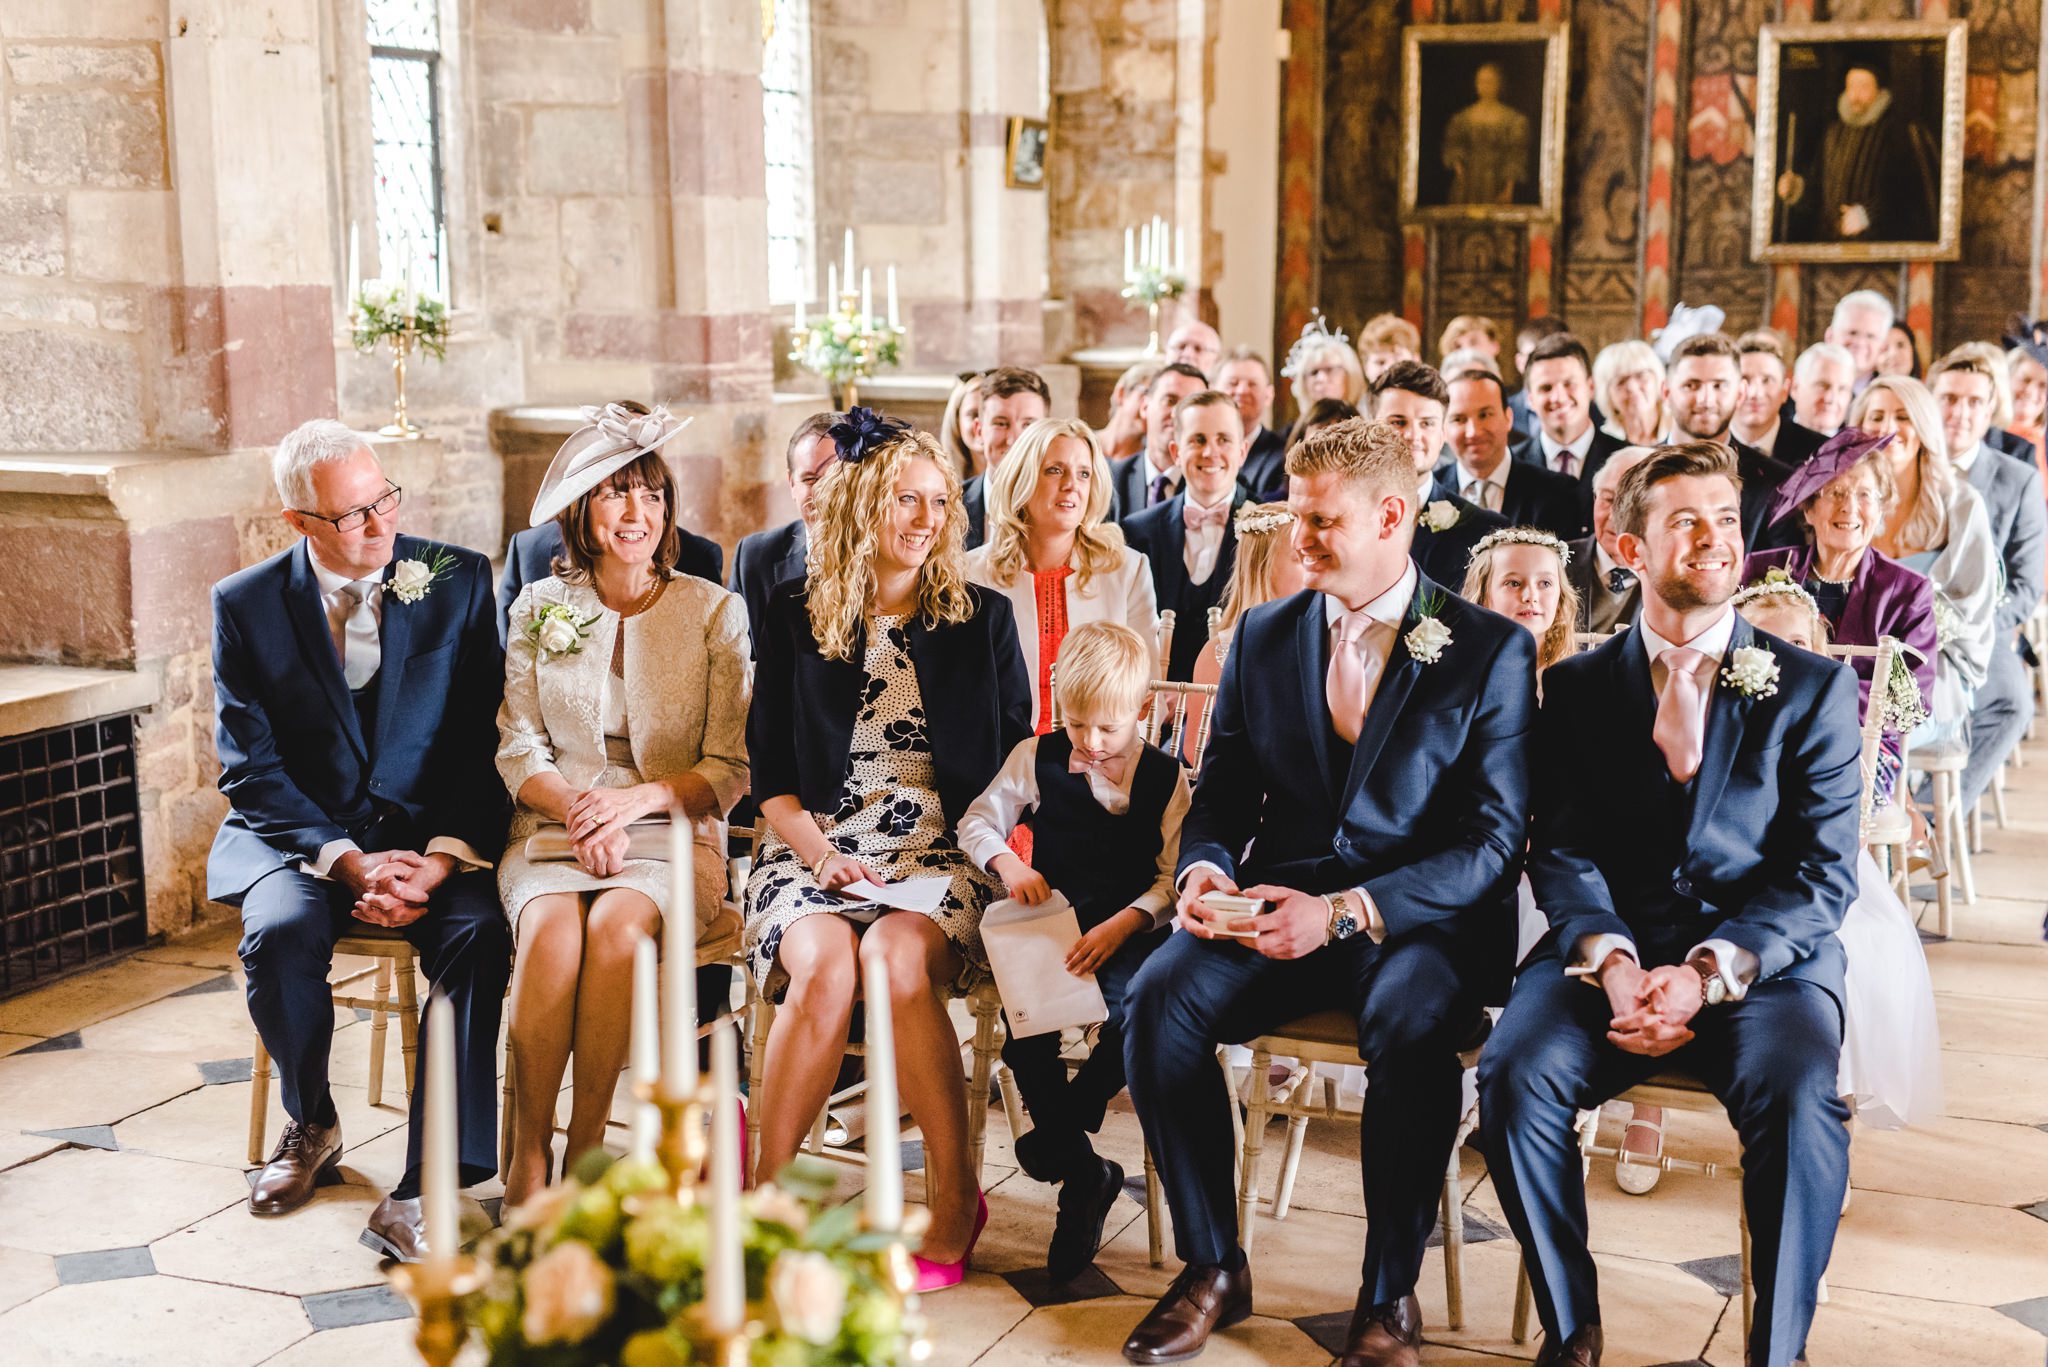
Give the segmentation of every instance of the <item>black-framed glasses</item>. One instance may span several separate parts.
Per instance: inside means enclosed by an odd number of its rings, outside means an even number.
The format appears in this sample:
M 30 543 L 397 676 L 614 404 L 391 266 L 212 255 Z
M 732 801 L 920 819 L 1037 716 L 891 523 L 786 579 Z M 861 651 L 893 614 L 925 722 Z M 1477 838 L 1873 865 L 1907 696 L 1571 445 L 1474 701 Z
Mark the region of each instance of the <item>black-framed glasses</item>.
M 303 516 L 314 518 L 333 525 L 339 532 L 351 532 L 364 526 L 371 514 L 386 518 L 396 511 L 402 502 L 402 487 L 392 484 L 384 495 L 374 502 L 348 511 L 338 516 L 331 517 L 305 510 L 296 510 Z

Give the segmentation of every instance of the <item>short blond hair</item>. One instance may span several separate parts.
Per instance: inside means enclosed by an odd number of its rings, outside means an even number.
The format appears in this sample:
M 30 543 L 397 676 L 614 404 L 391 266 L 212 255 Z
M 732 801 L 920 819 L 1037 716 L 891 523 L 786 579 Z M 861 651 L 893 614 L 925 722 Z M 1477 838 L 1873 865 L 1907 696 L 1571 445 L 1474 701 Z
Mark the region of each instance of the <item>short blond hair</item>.
M 1930 390 L 1942 374 L 1952 372 L 1980 375 L 1990 383 L 1992 388 L 1991 424 L 2002 429 L 2012 422 L 2011 387 L 2009 369 L 2005 362 L 2005 353 L 1993 344 L 1986 342 L 1968 342 L 1957 346 L 1937 364 L 1926 382 Z
M 1445 355 L 1457 350 L 1456 340 L 1467 332 L 1480 332 L 1498 347 L 1501 340 L 1499 325 L 1492 318 L 1481 315 L 1457 315 L 1451 319 L 1440 335 L 1438 349 L 1439 355 Z
M 1404 318 L 1390 313 L 1382 313 L 1368 320 L 1361 330 L 1358 345 L 1361 352 L 1389 350 L 1405 350 L 1412 356 L 1420 356 L 1421 342 L 1419 330 Z
M 1054 670 L 1054 688 L 1060 712 L 1065 718 L 1093 712 L 1108 712 L 1120 720 L 1138 717 L 1150 692 L 1153 653 L 1135 630 L 1118 623 L 1097 620 L 1072 629 L 1061 642 Z
M 1412 496 L 1416 481 L 1413 458 L 1406 438 L 1391 425 L 1366 418 L 1352 418 L 1320 427 L 1289 452 L 1285 463 L 1288 476 L 1306 478 L 1334 472 L 1371 490 L 1376 495 L 1399 492 Z

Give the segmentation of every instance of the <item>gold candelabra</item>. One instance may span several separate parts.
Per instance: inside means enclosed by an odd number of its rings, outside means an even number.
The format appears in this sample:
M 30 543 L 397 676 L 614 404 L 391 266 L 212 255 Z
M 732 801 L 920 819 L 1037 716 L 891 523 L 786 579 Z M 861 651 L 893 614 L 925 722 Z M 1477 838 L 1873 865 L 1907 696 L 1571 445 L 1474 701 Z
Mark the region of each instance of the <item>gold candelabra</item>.
M 861 293 L 849 287 L 841 289 L 832 311 L 814 323 L 792 324 L 789 360 L 810 369 L 809 353 L 814 343 L 822 341 L 846 347 L 852 354 L 850 366 L 844 368 L 844 373 L 822 372 L 832 389 L 834 406 L 843 410 L 858 403 L 858 383 L 874 374 L 881 365 L 896 363 L 895 357 L 884 352 L 897 346 L 908 331 L 896 321 L 883 322 L 864 309 Z M 837 337 L 833 321 L 849 315 L 854 322 L 853 332 L 844 339 Z
M 413 1305 L 418 1321 L 414 1346 L 426 1367 L 451 1367 L 467 1332 L 460 1309 L 462 1299 L 483 1288 L 488 1276 L 478 1259 L 460 1252 L 448 1257 L 437 1256 L 416 1264 L 401 1263 L 393 1267 L 388 1276 L 395 1289 Z
M 393 351 L 392 371 L 395 387 L 395 396 L 392 422 L 379 430 L 379 435 L 396 438 L 415 439 L 421 435 L 421 429 L 409 421 L 407 413 L 406 381 L 408 362 L 419 334 L 416 326 L 409 320 L 404 328 L 389 335 Z

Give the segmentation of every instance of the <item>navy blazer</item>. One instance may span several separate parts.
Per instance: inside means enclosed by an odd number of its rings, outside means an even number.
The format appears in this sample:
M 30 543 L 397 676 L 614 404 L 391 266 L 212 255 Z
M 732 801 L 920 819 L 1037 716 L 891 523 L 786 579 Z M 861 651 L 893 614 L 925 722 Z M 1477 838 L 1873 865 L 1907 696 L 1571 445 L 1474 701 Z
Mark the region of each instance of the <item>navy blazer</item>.
M 1148 557 L 1158 611 L 1173 610 L 1177 617 L 1169 650 L 1168 679 L 1187 682 L 1208 636 L 1208 609 L 1221 603 L 1234 569 L 1236 542 L 1235 515 L 1249 498 L 1241 482 L 1233 493 L 1230 516 L 1226 520 L 1215 566 L 1201 585 L 1191 584 L 1186 567 L 1185 489 L 1162 503 L 1134 514 L 1120 523 L 1127 545 Z
M 1263 425 L 1251 443 L 1238 477 L 1240 482 L 1250 493 L 1251 497 L 1260 502 L 1285 501 L 1289 481 L 1285 469 L 1285 434 Z
M 792 578 L 802 578 L 806 575 L 807 530 L 800 518 L 781 526 L 749 534 L 736 546 L 729 589 L 744 600 L 749 620 L 750 639 L 757 643 L 764 628 L 769 597 L 775 587 Z
M 861 661 L 864 633 L 856 638 L 853 660 L 826 660 L 820 652 L 807 615 L 807 579 L 786 580 L 771 592 L 763 631 L 758 639 L 754 689 L 747 729 L 753 795 L 759 803 L 780 795 L 795 795 L 807 811 L 827 814 L 837 809 L 847 776 L 853 728 L 868 678 Z M 1033 733 L 1033 707 L 1011 605 L 1002 594 L 969 585 L 976 611 L 966 622 L 930 629 L 914 618 L 906 632 L 922 698 L 939 796 L 949 832 L 994 778 L 1014 745 Z
M 977 474 L 965 480 L 962 486 L 962 503 L 968 523 L 962 548 L 970 551 L 985 543 L 987 517 L 986 474 Z
M 1833 934 L 1856 893 L 1860 780 L 1857 680 L 1850 668 L 1756 631 L 1737 617 L 1729 651 L 1752 646 L 1770 649 L 1781 672 L 1773 696 L 1747 697 L 1720 679 L 1711 694 L 1701 766 L 1690 785 L 1676 785 L 1652 736 L 1657 703 L 1642 632 L 1630 631 L 1547 669 L 1535 751 L 1535 818 L 1528 868 L 1536 903 L 1547 915 L 1553 930 L 1531 955 L 1569 957 L 1583 936 L 1613 933 L 1632 937 L 1644 967 L 1676 963 L 1701 940 L 1721 937 L 1757 954 L 1763 979 L 1783 975 L 1815 982 L 1842 1000 L 1845 957 Z
M 1999 547 L 2005 574 L 2005 591 L 1994 616 L 1999 639 L 2006 640 L 2042 600 L 2044 585 L 2044 547 L 2048 547 L 2048 503 L 2044 503 L 2043 482 L 2031 460 L 1981 448 L 1966 477 L 1984 502 L 1994 542 Z
M 1137 452 L 1111 462 L 1112 505 L 1108 515 L 1111 520 L 1121 520 L 1147 510 L 1149 493 L 1144 448 Z
M 366 737 L 335 650 L 305 541 L 221 581 L 213 589 L 216 744 L 222 770 L 218 785 L 231 804 L 208 858 L 208 899 L 233 905 L 266 874 L 313 859 L 330 842 L 353 838 L 366 849 L 421 848 L 436 836 L 460 839 L 487 860 L 503 851 L 510 802 L 494 767 L 505 665 L 492 620 L 491 565 L 477 552 L 400 535 L 392 560 L 454 558 L 422 598 L 408 605 L 387 593 L 381 611 L 382 662 L 373 680 L 375 733 Z
M 1723 442 L 1736 453 L 1741 484 L 1740 510 L 1745 550 L 1750 552 L 1803 545 L 1806 539 L 1803 519 L 1793 510 L 1773 523 L 1769 516 L 1779 487 L 1792 472 L 1791 467 L 1736 439 L 1730 433 Z
M 1821 434 L 1788 418 L 1782 419 L 1773 445 L 1772 459 L 1789 470 L 1797 468 L 1817 452 L 1827 439 Z
M 1443 494 L 1432 500 L 1453 503 L 1460 515 L 1457 523 L 1443 533 L 1435 532 L 1419 520 L 1423 510 L 1417 509 L 1418 523 L 1410 554 L 1426 576 L 1442 584 L 1463 585 L 1472 549 L 1487 533 L 1511 525 L 1498 514 L 1485 510 L 1454 494 Z
M 504 568 L 497 592 L 496 619 L 501 646 L 505 643 L 510 608 L 524 585 L 553 575 L 553 561 L 563 554 L 563 542 L 558 522 L 551 520 L 539 526 L 523 529 L 511 536 L 506 549 Z M 722 586 L 724 553 L 720 544 L 678 526 L 680 545 L 677 570 Z
M 1506 479 L 1500 515 L 1508 525 L 1537 527 L 1568 541 L 1589 533 L 1589 509 L 1581 501 L 1581 481 L 1546 468 L 1537 462 L 1504 461 Z M 1438 467 L 1436 474 L 1438 497 L 1457 497 L 1464 475 L 1455 461 Z
M 1221 677 L 1204 762 L 1182 834 L 1180 869 L 1202 861 L 1217 865 L 1242 886 L 1267 883 L 1318 894 L 1360 886 L 1371 894 L 1387 927 L 1388 943 L 1418 931 L 1447 934 L 1467 951 L 1476 986 L 1498 1001 L 1512 969 L 1516 895 L 1530 807 L 1528 741 L 1535 719 L 1535 646 L 1531 634 L 1422 576 L 1355 745 L 1347 748 L 1331 724 L 1325 692 L 1329 637 L 1324 596 L 1311 590 L 1252 609 L 1241 620 Z M 1425 666 L 1403 643 L 1428 605 L 1452 633 L 1438 660 Z

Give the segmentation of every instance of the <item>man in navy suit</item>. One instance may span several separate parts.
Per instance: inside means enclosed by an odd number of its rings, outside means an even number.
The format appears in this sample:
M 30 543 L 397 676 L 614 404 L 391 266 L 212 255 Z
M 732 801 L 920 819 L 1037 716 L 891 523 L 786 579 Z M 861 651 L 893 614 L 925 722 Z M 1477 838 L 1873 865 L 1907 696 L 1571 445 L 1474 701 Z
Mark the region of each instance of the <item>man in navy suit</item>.
M 1203 389 L 1181 400 L 1173 409 L 1171 459 L 1184 476 L 1180 491 L 1164 502 L 1128 517 L 1120 524 L 1129 547 L 1147 556 L 1159 610 L 1175 613 L 1166 678 L 1187 682 L 1208 638 L 1208 610 L 1219 604 L 1232 576 L 1236 546 L 1235 515 L 1247 496 L 1237 477 L 1244 459 L 1241 424 L 1235 404 L 1221 391 Z
M 1120 520 L 1167 501 L 1178 491 L 1182 476 L 1172 456 L 1175 407 L 1183 398 L 1209 387 L 1202 372 L 1190 365 L 1176 362 L 1162 366 L 1149 383 L 1141 411 L 1145 428 L 1145 444 L 1139 452 L 1111 463 L 1112 487 L 1111 516 Z
M 1411 513 L 1418 519 L 1410 554 L 1425 574 L 1442 584 L 1462 586 L 1473 546 L 1489 532 L 1509 525 L 1505 519 L 1454 493 L 1443 495 L 1436 487 L 1437 469 L 1444 447 L 1444 417 L 1450 393 L 1438 371 L 1419 361 L 1399 361 L 1388 367 L 1368 386 L 1368 416 L 1393 428 L 1409 444 L 1415 481 Z
M 1049 414 L 1050 389 L 1042 377 L 1030 369 L 1004 365 L 983 374 L 980 385 L 980 407 L 975 422 L 987 472 L 993 472 L 1029 426 Z M 971 550 L 985 542 L 987 513 L 986 490 L 987 473 L 971 476 L 963 485 L 962 502 L 968 518 L 965 548 Z
M 1827 438 L 1791 419 L 1791 377 L 1783 347 L 1775 333 L 1765 329 L 1743 334 L 1736 342 L 1742 387 L 1729 432 L 1734 440 L 1789 469 L 1795 469 L 1818 451 Z
M 1559 332 L 1533 345 L 1524 374 L 1525 389 L 1536 424 L 1531 440 L 1517 451 L 1516 457 L 1579 480 L 1582 506 L 1590 513 L 1592 480 L 1603 463 L 1625 443 L 1600 429 L 1600 418 L 1592 397 L 1591 360 L 1585 344 L 1570 332 Z
M 497 1039 L 512 944 L 491 869 L 504 844 L 509 802 L 494 765 L 504 662 L 492 620 L 491 569 L 482 555 L 397 534 L 399 493 L 360 436 L 335 421 L 313 420 L 282 441 L 272 464 L 287 524 L 302 537 L 287 550 L 215 585 L 213 659 L 222 790 L 232 804 L 208 858 L 208 897 L 241 909 L 249 1011 L 279 1075 L 288 1124 L 275 1152 L 251 1185 L 253 1213 L 278 1216 L 302 1206 L 343 1154 L 341 1126 L 327 1080 L 333 1019 L 328 978 L 335 938 L 383 926 L 411 942 L 436 992 L 454 1007 L 461 1184 L 485 1181 L 497 1171 Z M 423 1038 L 412 1094 L 405 1174 L 373 1215 L 361 1241 L 387 1256 L 413 1261 L 425 1250 L 419 1198 L 421 1123 L 431 1051 Z
M 1534 896 L 1553 928 L 1531 953 L 1480 1063 L 1481 1108 L 1491 1172 L 1528 1267 L 1546 1338 L 1538 1363 L 1591 1367 L 1600 1361 L 1601 1332 L 1576 1116 L 1668 1068 L 1694 1075 L 1720 1098 L 1740 1136 L 1756 1302 L 1747 1360 L 1761 1367 L 1784 1367 L 1802 1354 L 1847 1183 L 1848 1110 L 1837 1095 L 1845 958 L 1834 933 L 1855 893 L 1860 788 L 1857 680 L 1850 669 L 1752 630 L 1729 606 L 1744 561 L 1735 455 L 1716 443 L 1665 447 L 1623 476 L 1615 504 L 1619 551 L 1643 589 L 1638 627 L 1546 671 L 1535 753 L 1535 823 L 1528 864 Z
M 1578 480 L 1535 464 L 1510 459 L 1508 442 L 1512 431 L 1501 382 L 1492 371 L 1471 368 L 1449 379 L 1446 430 L 1455 462 L 1437 468 L 1436 498 L 1457 497 L 1501 515 L 1509 525 L 1541 528 L 1568 542 L 1586 531 Z
M 1167 1196 L 1183 1271 L 1126 1343 L 1125 1357 L 1138 1364 L 1181 1361 L 1252 1311 L 1251 1279 L 1238 1238 L 1229 1096 L 1213 1057 L 1218 1041 L 1243 1041 L 1314 1012 L 1335 1009 L 1355 1019 L 1369 1075 L 1361 1137 L 1367 1232 L 1361 1287 L 1342 1364 L 1417 1364 L 1421 1320 L 1414 1292 L 1457 1126 L 1461 1091 L 1458 1055 L 1512 970 L 1513 906 L 1529 811 L 1527 743 L 1535 715 L 1533 638 L 1426 578 L 1408 556 L 1415 520 L 1412 452 L 1403 436 L 1386 425 L 1354 418 L 1315 432 L 1289 455 L 1293 540 L 1310 589 L 1248 612 L 1224 668 L 1205 762 L 1181 840 L 1178 932 L 1142 968 L 1126 996 L 1126 1056 L 1132 1096 Z M 1242 926 L 1230 925 L 1203 899 L 1242 891 L 1265 907 Z
M 1217 374 L 1216 388 L 1232 397 L 1243 423 L 1246 457 L 1238 477 L 1254 500 L 1262 502 L 1284 500 L 1288 483 L 1284 467 L 1285 434 L 1267 425 L 1276 391 L 1267 361 L 1251 348 L 1242 346 L 1233 349 L 1223 360 Z
M 805 575 L 809 525 L 813 517 L 815 485 L 838 455 L 837 446 L 827 434 L 831 426 L 846 420 L 843 412 L 825 411 L 807 417 L 791 436 L 786 451 L 788 486 L 799 516 L 785 525 L 749 534 L 735 548 L 730 591 L 741 596 L 747 607 L 751 641 L 758 643 L 770 594 L 779 583 Z
M 1788 517 L 1773 526 L 1768 516 L 1777 490 L 1791 470 L 1732 435 L 1736 406 L 1744 390 L 1738 351 L 1733 341 L 1717 331 L 1691 335 L 1673 351 L 1664 387 L 1665 402 L 1673 420 L 1673 441 L 1727 445 L 1738 459 L 1736 478 L 1740 492 L 1743 544 L 1754 551 L 1799 544 L 1803 539 L 1798 517 Z

